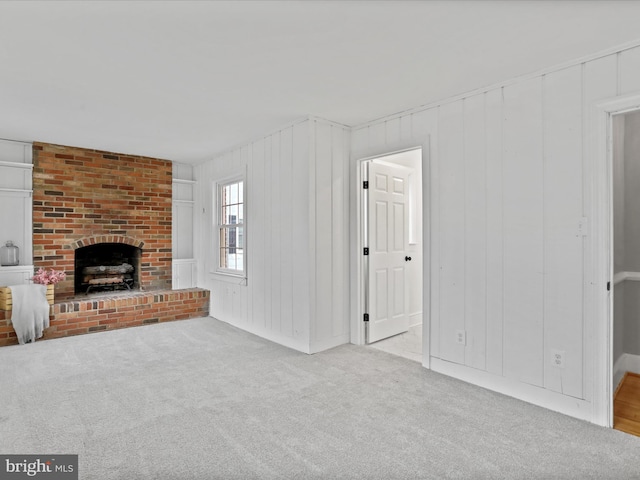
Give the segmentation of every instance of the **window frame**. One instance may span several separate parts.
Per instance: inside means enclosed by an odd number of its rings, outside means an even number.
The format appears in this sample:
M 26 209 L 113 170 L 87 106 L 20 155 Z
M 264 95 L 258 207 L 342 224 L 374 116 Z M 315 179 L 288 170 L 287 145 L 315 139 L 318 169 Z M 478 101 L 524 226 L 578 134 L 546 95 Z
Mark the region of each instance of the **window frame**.
M 213 226 L 214 228 L 214 272 L 219 274 L 242 278 L 247 278 L 247 188 L 246 175 L 236 175 L 215 181 L 213 186 L 214 204 Z M 242 255 L 243 253 L 242 269 L 234 269 L 221 266 L 221 239 L 222 229 L 242 227 L 243 232 L 242 241 Z M 222 215 L 223 203 L 222 197 L 224 188 L 237 183 L 242 183 L 242 198 L 237 202 L 243 206 L 243 223 L 224 224 Z

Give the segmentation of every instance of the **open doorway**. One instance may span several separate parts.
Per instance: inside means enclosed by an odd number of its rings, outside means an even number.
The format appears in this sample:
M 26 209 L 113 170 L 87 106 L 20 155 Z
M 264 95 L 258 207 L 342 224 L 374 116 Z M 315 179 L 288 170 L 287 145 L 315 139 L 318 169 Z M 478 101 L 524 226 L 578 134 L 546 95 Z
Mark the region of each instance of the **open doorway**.
M 640 111 L 637 110 L 612 116 L 612 146 L 613 240 L 613 332 L 612 339 L 613 373 L 613 426 L 617 429 L 640 436 L 640 193 Z
M 374 348 L 420 362 L 423 360 L 423 230 L 422 149 L 418 148 L 365 160 L 361 165 L 363 178 L 361 227 L 364 259 L 362 273 L 364 292 L 365 326 L 364 331 L 365 343 Z

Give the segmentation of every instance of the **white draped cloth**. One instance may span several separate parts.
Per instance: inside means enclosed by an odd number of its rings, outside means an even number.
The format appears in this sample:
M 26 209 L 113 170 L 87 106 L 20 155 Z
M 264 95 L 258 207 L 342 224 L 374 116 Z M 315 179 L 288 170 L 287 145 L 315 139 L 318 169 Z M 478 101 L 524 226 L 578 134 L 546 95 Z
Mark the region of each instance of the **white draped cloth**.
M 37 339 L 42 337 L 44 329 L 49 327 L 49 318 L 50 306 L 46 298 L 47 286 L 39 284 L 10 286 L 12 297 L 12 301 L 11 320 L 19 343 L 22 344 L 33 342 Z

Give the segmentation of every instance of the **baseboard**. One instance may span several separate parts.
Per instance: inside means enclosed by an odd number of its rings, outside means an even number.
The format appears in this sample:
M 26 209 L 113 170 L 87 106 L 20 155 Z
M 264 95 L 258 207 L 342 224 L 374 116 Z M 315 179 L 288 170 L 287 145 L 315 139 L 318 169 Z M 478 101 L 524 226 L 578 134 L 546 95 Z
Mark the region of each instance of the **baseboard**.
M 309 345 L 304 341 L 278 335 L 272 332 L 256 329 L 232 322 L 221 318 L 213 317 L 230 325 L 239 329 L 240 329 L 264 339 L 291 349 L 307 354 L 313 353 L 309 350 Z
M 613 373 L 613 389 L 615 392 L 626 372 L 630 372 L 640 374 L 640 355 L 636 355 L 625 353 L 623 353 L 614 364 Z
M 527 384 L 462 365 L 431 357 L 431 370 L 502 394 L 582 420 L 592 421 L 592 406 L 590 402 L 565 395 L 532 385 Z
M 410 314 L 409 322 L 409 326 L 411 327 L 415 326 L 420 325 L 423 323 L 423 316 L 422 312 L 420 312 L 416 313 Z
M 336 347 L 340 345 L 346 344 L 350 342 L 350 337 L 349 333 L 341 336 L 334 337 L 320 341 L 315 342 L 311 342 L 310 348 L 308 353 L 312 354 L 316 353 Z

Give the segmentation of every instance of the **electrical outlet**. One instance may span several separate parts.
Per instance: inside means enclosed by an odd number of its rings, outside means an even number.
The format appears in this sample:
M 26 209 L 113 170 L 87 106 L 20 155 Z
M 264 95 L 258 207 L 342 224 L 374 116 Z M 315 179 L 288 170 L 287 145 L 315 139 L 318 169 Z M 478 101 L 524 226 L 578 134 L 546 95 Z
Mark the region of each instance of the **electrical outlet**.
M 565 364 L 565 352 L 556 349 L 552 349 L 551 352 L 551 365 L 558 368 L 564 368 Z
M 456 342 L 457 344 L 466 345 L 466 331 L 464 330 L 457 330 L 456 335 Z

